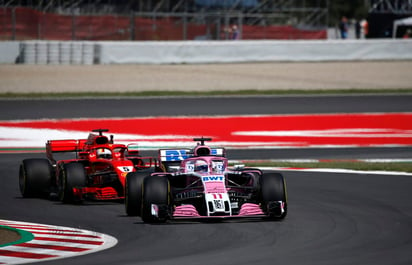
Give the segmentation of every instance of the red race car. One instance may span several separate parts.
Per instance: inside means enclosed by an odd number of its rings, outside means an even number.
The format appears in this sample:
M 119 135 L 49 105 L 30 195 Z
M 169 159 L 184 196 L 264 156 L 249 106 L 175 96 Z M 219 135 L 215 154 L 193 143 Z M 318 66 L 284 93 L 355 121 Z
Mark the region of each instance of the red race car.
M 136 145 L 132 145 L 114 144 L 112 134 L 109 138 L 102 133 L 109 131 L 106 129 L 97 129 L 92 131 L 87 139 L 75 140 L 49 140 L 46 144 L 46 148 L 47 158 L 42 158 L 26 159 L 21 162 L 19 173 L 19 184 L 21 193 L 23 197 L 44 197 L 53 195 L 58 197 L 63 203 L 75 203 L 80 202 L 85 199 L 104 200 L 109 200 L 124 199 L 124 191 L 126 175 L 130 172 L 134 172 L 140 170 L 153 170 L 157 164 L 156 159 L 147 157 L 140 157 Z M 55 160 L 53 153 L 74 152 L 77 157 L 70 159 Z

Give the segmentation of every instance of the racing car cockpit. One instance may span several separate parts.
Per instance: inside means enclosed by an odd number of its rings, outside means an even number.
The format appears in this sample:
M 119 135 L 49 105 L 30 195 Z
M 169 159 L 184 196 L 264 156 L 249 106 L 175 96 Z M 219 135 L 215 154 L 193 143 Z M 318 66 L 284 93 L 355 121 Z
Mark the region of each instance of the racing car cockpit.
M 209 170 L 207 162 L 203 159 L 193 159 L 191 160 L 182 162 L 183 167 L 181 167 L 181 171 L 182 171 L 186 173 L 191 173 L 195 172 L 200 173 L 207 173 Z
M 210 170 L 208 170 L 208 166 L 207 162 L 202 159 L 200 159 L 195 161 L 194 162 L 194 171 L 197 172 L 202 173 L 206 173 Z
M 210 157 L 207 158 L 199 158 L 186 161 L 185 160 L 182 164 L 181 171 L 186 173 L 190 173 L 194 172 L 202 174 L 205 173 L 219 174 L 223 174 L 227 166 L 227 162 L 224 161 L 226 160 L 221 159 L 217 159 Z
M 106 148 L 98 148 L 96 151 L 96 157 L 100 159 L 112 159 L 113 155 L 112 157 L 112 151 L 110 149 Z

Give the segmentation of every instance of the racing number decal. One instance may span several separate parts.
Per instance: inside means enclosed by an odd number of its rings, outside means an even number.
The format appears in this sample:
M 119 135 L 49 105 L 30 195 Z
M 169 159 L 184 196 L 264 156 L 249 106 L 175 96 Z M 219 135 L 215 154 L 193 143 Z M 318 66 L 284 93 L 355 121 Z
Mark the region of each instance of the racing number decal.
M 214 200 L 214 205 L 216 210 L 224 210 L 223 200 Z
M 214 204 L 215 210 L 223 210 L 225 209 L 223 201 L 223 195 L 221 194 L 213 194 L 213 198 L 214 198 L 213 202 Z
M 116 167 L 122 172 L 126 172 L 125 173 L 133 171 L 133 167 L 131 166 L 118 166 L 120 167 Z
M 223 199 L 223 195 L 221 194 L 213 194 L 214 199 Z

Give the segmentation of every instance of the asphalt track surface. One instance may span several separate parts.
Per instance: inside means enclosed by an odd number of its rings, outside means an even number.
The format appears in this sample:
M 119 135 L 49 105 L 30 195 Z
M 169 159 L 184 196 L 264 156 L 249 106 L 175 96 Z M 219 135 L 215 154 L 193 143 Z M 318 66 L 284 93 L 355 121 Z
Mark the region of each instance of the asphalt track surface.
M 102 118 L 163 116 L 200 115 L 244 115 L 275 114 L 352 113 L 401 112 L 412 112 L 412 94 L 404 94 L 402 95 L 350 95 L 344 96 L 338 95 L 308 96 L 263 96 L 241 97 L 200 97 L 132 98 L 82 99 L 59 99 L 49 100 L 39 99 L 33 100 L 29 99 L 23 100 L 0 100 L 0 120 L 41 119 L 87 118 Z M 353 159 L 382 158 L 412 158 L 412 147 L 405 148 L 372 148 L 302 149 L 272 149 L 254 150 L 252 155 L 250 150 L 227 151 L 231 159 L 248 159 L 252 158 L 281 159 L 301 159 L 305 158 L 318 159 Z
M 24 119 L 59 118 L 79 118 L 88 117 L 92 118 L 105 117 L 127 117 L 162 116 L 191 115 L 239 115 L 262 114 L 292 114 L 315 113 L 345 113 L 368 112 L 399 112 L 412 111 L 412 93 L 402 95 L 362 95 L 342 96 L 338 95 L 310 96 L 253 96 L 231 97 L 189 97 L 179 98 L 175 97 L 155 98 L 138 98 L 76 99 L 34 100 L 30 99 L 24 100 L 0 100 L 0 120 Z
M 411 264 L 412 236 L 412 176 L 299 172 L 282 171 L 287 180 L 289 200 L 289 214 L 283 222 L 274 222 L 246 219 L 215 223 L 183 222 L 174 222 L 162 225 L 143 224 L 139 218 L 125 216 L 124 205 L 113 202 L 88 202 L 82 205 L 64 205 L 59 202 L 42 199 L 22 199 L 18 189 L 18 167 L 21 160 L 30 157 L 41 157 L 43 154 L 1 154 L 0 159 L 0 197 L 0 215 L 2 219 L 18 220 L 81 228 L 108 234 L 117 238 L 120 242 L 114 248 L 94 254 L 38 264 L 120 264 L 124 265 L 133 264 L 282 264 Z M 254 108 L 258 114 L 291 113 L 384 112 L 412 112 L 411 96 L 404 96 L 330 97 L 279 97 L 251 98 L 247 105 L 239 103 L 238 99 L 227 99 L 224 106 L 203 110 L 199 99 L 171 99 L 169 104 L 165 100 L 147 99 L 151 104 L 135 99 L 116 101 L 116 107 L 99 114 L 104 117 L 142 116 L 169 115 L 244 114 Z M 7 118 L 2 119 L 85 117 L 95 117 L 102 108 L 101 100 L 66 100 L 62 101 L 1 101 L 1 116 L 4 116 L 4 103 L 9 107 Z M 366 148 L 342 151 L 344 157 L 356 156 L 357 150 L 365 157 L 384 156 L 400 156 L 411 157 L 411 148 Z M 336 150 L 306 149 L 293 151 L 289 156 L 327 156 L 340 152 Z M 248 158 L 259 158 L 263 151 L 233 151 L 227 155 Z M 199 111 L 181 112 L 168 108 L 178 103 L 185 109 L 189 105 L 198 106 Z M 271 107 L 264 106 L 262 99 L 270 103 Z M 139 108 L 143 104 L 151 109 Z

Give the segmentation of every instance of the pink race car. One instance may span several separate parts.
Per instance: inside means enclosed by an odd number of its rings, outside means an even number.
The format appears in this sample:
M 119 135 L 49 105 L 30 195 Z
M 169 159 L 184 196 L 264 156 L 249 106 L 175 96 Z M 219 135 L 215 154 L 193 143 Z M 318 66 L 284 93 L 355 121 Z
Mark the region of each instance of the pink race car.
M 287 199 L 285 178 L 280 174 L 272 172 L 264 172 L 255 168 L 236 167 L 232 169 L 228 168 L 228 160 L 225 156 L 225 150 L 221 148 L 211 148 L 203 142 L 212 140 L 207 138 L 195 138 L 194 140 L 200 142 L 192 149 L 177 149 L 159 150 L 159 159 L 164 172 L 154 172 L 150 173 L 136 172 L 129 173 L 126 178 L 125 201 L 126 213 L 130 216 L 140 216 L 145 223 L 164 222 L 170 219 L 234 218 L 243 217 L 257 217 L 278 220 L 285 218 L 287 214 Z

